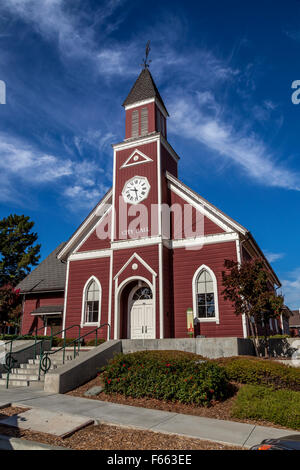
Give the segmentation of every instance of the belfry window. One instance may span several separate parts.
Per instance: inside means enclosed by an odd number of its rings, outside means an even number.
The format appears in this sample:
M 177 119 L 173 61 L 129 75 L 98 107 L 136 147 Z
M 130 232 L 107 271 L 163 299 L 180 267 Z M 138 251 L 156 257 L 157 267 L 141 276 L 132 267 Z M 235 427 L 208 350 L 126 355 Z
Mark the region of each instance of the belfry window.
M 212 277 L 209 272 L 205 269 L 203 269 L 198 276 L 196 282 L 196 295 L 197 317 L 200 318 L 207 318 L 207 319 L 216 317 L 215 296 L 215 292 L 214 283 Z
M 148 132 L 148 108 L 142 108 L 141 113 L 141 135 L 146 135 Z
M 139 112 L 138 110 L 134 110 L 132 113 L 132 134 L 131 132 L 132 137 L 138 137 L 139 135 Z
M 92 278 L 85 289 L 84 295 L 83 316 L 83 324 L 98 324 L 100 320 L 100 314 L 101 292 L 100 285 L 95 278 Z

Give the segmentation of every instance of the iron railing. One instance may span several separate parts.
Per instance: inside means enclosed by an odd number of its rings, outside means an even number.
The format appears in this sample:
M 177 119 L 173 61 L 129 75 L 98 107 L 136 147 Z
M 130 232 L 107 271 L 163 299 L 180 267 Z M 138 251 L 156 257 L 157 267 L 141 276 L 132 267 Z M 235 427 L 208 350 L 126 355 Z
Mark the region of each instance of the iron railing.
M 82 335 L 75 339 L 68 342 L 68 345 L 64 340 L 64 345 L 54 351 L 48 351 L 44 353 L 41 352 L 40 356 L 39 369 L 39 380 L 40 378 L 41 371 L 43 371 L 45 375 L 51 367 L 52 363 L 50 356 L 51 356 L 62 350 L 63 350 L 63 365 L 65 362 L 65 351 L 66 347 L 70 347 L 73 343 L 73 355 L 74 359 L 79 354 L 80 350 L 80 346 L 83 339 L 87 336 L 92 335 L 90 334 L 95 333 L 95 346 L 97 346 L 98 338 L 98 331 L 103 327 L 107 326 L 109 331 L 108 337 L 110 340 L 111 328 L 110 323 L 105 323 L 94 329 Z

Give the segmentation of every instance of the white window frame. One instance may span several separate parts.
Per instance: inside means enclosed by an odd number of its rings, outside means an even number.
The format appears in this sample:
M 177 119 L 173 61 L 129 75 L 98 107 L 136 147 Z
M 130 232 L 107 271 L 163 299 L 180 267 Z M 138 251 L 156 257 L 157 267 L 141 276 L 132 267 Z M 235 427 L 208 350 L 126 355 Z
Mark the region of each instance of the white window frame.
M 81 323 L 81 327 L 100 326 L 101 320 L 101 314 L 102 294 L 102 289 L 100 281 L 94 276 L 91 276 L 87 281 L 85 284 L 83 291 L 82 300 L 82 306 Z M 98 318 L 98 322 L 85 322 L 85 311 L 86 299 L 87 289 L 91 281 L 95 281 L 98 287 L 99 291 L 99 301 Z
M 193 281 L 192 285 L 193 291 L 193 306 L 194 318 L 200 323 L 209 323 L 213 322 L 219 325 L 220 321 L 219 316 L 218 293 L 217 280 L 215 275 L 211 268 L 205 265 L 201 265 L 196 271 L 193 277 Z M 197 315 L 197 280 L 200 275 L 205 269 L 210 275 L 213 282 L 213 288 L 215 307 L 215 317 L 211 318 L 199 318 Z

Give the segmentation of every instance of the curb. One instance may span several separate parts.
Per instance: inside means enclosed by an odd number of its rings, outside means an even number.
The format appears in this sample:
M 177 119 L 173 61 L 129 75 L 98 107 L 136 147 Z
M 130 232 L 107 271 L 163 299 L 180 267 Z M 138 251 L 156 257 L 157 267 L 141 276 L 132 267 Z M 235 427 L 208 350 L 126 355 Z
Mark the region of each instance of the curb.
M 3 435 L 0 435 L 0 450 L 70 450 L 70 449 L 58 446 L 53 446 L 33 441 L 29 441 L 24 439 L 11 437 Z

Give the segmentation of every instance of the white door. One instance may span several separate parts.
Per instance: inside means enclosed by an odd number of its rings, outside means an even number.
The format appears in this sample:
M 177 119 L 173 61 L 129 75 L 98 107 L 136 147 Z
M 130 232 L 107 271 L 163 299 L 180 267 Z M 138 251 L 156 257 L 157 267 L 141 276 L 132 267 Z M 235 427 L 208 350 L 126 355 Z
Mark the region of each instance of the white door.
M 149 288 L 140 288 L 135 292 L 131 301 L 129 305 L 130 339 L 155 339 L 155 313 L 153 304 L 152 293 Z M 144 292 L 141 290 L 144 289 Z

